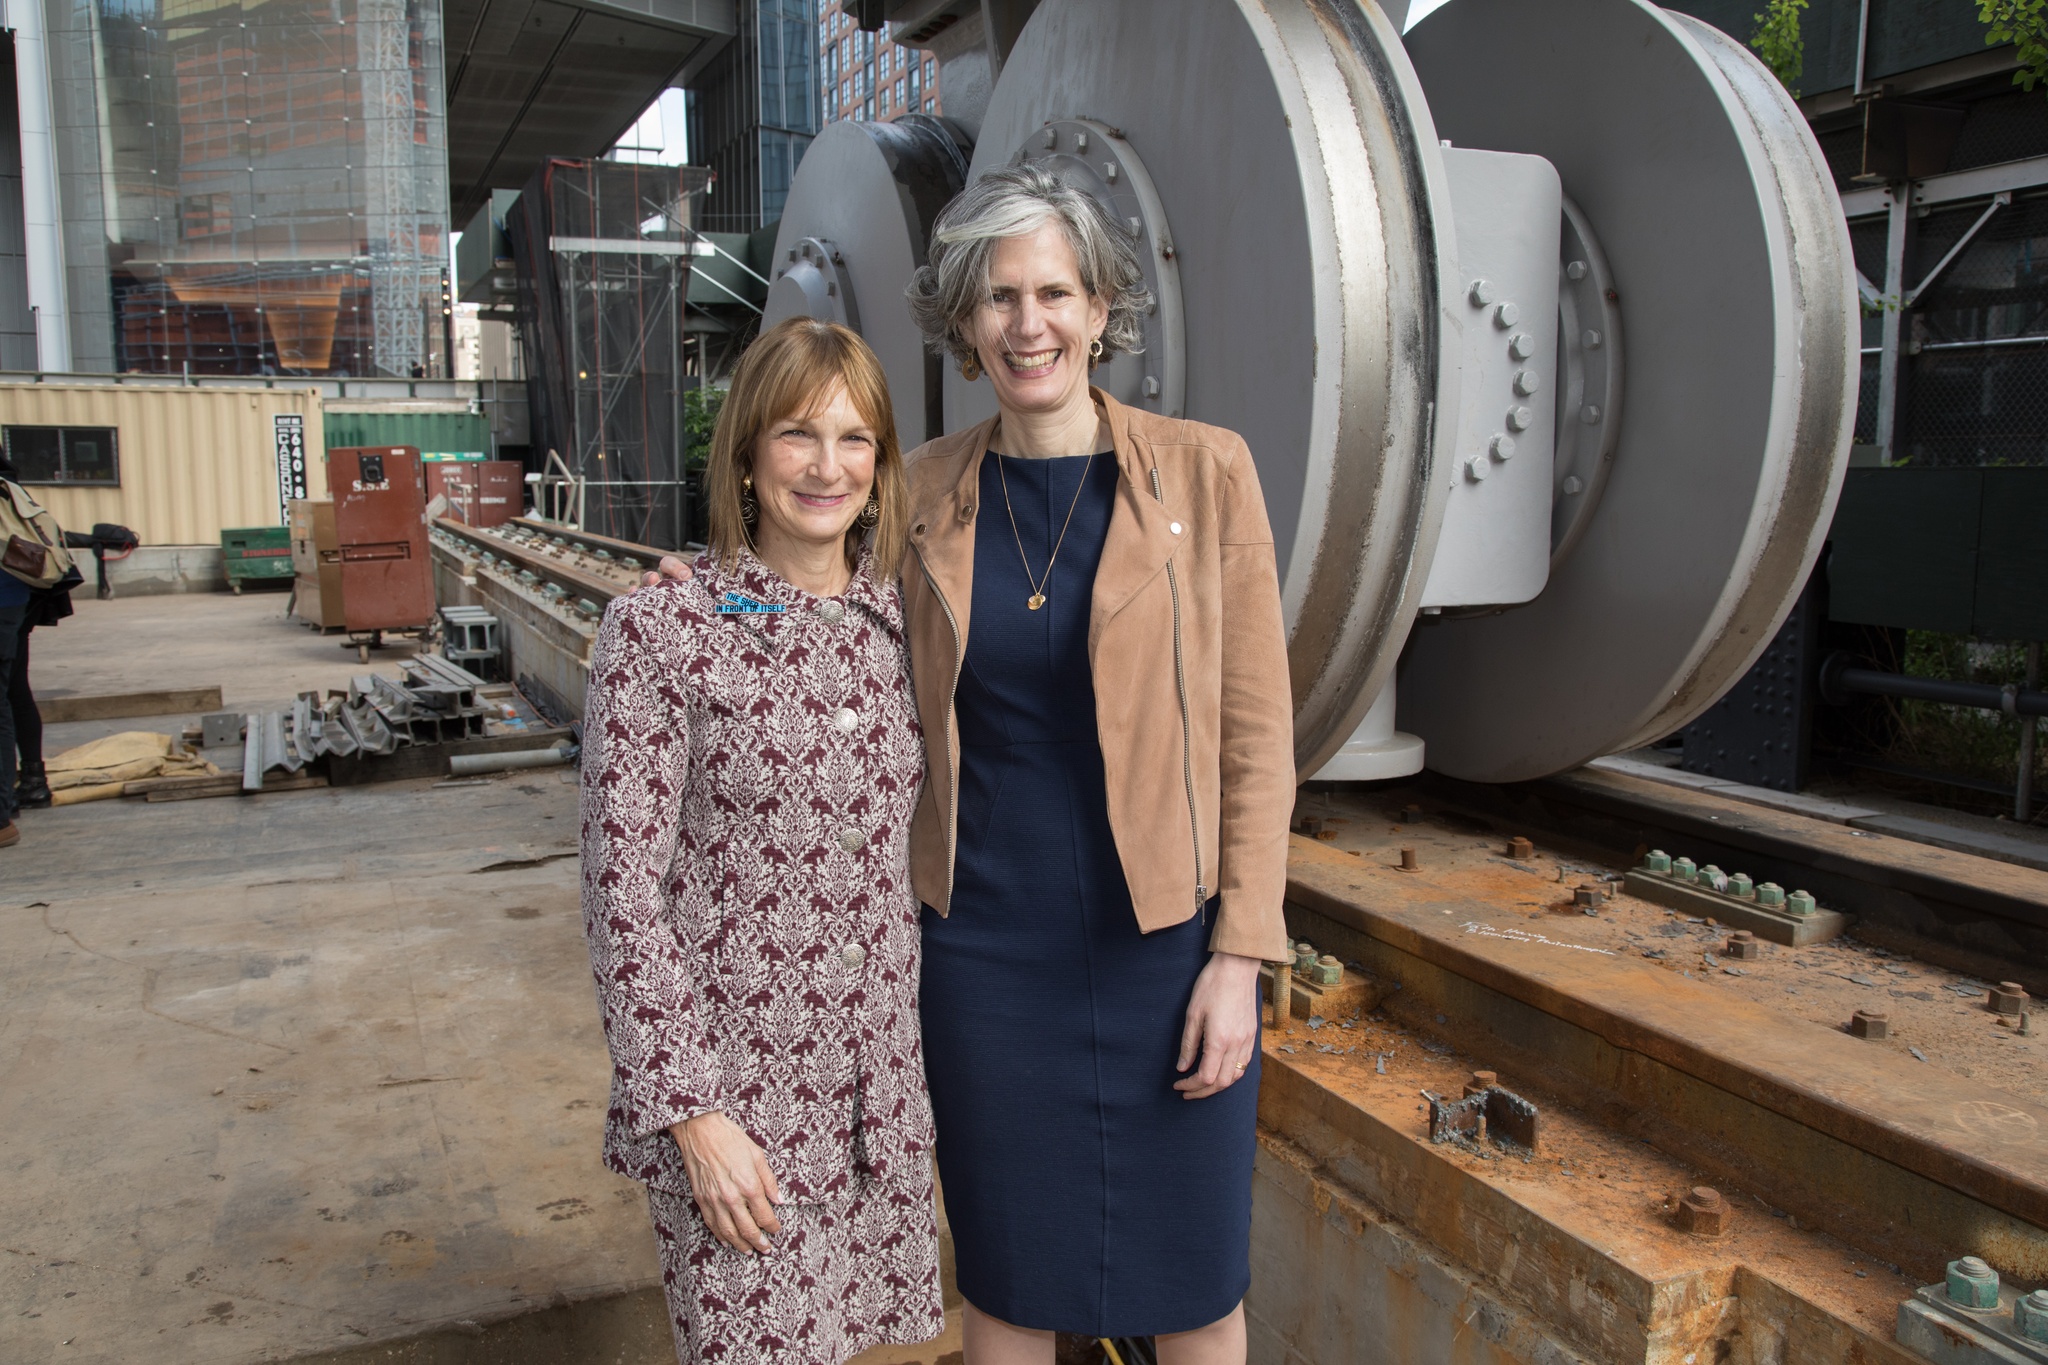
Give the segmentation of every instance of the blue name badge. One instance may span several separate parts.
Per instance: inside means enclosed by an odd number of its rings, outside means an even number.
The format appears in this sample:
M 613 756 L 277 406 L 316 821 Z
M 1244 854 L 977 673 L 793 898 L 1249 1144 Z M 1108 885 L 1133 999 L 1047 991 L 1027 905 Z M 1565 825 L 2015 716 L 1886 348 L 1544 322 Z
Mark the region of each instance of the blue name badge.
M 763 603 L 738 592 L 727 592 L 715 608 L 716 614 L 738 615 L 761 614 L 782 614 L 788 609 L 782 604 Z

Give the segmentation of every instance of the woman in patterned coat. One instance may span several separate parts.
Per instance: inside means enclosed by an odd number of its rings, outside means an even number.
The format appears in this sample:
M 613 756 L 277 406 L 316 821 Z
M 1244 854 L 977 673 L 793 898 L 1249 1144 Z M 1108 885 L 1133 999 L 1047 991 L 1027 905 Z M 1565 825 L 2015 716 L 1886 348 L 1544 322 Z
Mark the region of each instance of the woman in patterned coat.
M 798 318 L 765 333 L 745 354 L 719 419 L 706 475 L 711 545 L 690 579 L 615 599 L 604 617 L 591 670 L 582 765 L 582 906 L 613 1071 L 604 1156 L 610 1168 L 646 1183 L 680 1361 L 834 1365 L 875 1345 L 929 1340 L 943 1328 L 931 1162 L 931 1120 L 918 1027 L 919 910 L 908 876 L 908 832 L 924 778 L 923 741 L 911 688 L 898 575 L 908 518 L 903 468 L 884 377 L 868 346 L 843 327 Z

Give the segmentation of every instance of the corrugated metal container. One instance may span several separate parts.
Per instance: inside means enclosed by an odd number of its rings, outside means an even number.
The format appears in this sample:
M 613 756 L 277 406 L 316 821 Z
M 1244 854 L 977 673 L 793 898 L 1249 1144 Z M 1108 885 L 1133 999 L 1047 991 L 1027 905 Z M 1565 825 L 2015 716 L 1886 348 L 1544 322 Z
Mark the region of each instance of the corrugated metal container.
M 328 450 L 349 447 L 410 446 L 420 451 L 423 460 L 484 460 L 491 452 L 489 419 L 465 402 L 428 400 L 330 400 L 325 407 L 325 445 Z
M 45 383 L 0 383 L 0 427 L 115 428 L 118 487 L 35 483 L 33 493 L 67 529 L 87 530 L 99 521 L 125 525 L 136 531 L 145 545 L 219 545 L 223 529 L 285 523 L 284 498 L 324 487 L 320 396 L 314 388 L 218 387 Z M 281 468 L 292 486 L 280 488 Z

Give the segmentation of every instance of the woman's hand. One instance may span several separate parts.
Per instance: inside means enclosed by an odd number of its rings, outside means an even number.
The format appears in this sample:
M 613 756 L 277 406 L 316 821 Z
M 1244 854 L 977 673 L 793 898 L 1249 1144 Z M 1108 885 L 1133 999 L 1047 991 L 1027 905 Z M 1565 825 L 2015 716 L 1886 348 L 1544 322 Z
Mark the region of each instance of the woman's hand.
M 1216 951 L 1197 978 L 1188 1010 L 1177 1068 L 1185 1073 L 1199 1056 L 1200 1069 L 1174 1084 L 1186 1099 L 1200 1099 L 1222 1092 L 1242 1077 L 1257 1046 L 1259 1022 L 1258 981 L 1260 960 Z
M 721 1111 L 711 1111 L 673 1126 L 670 1130 L 680 1150 L 697 1207 L 717 1238 L 738 1251 L 751 1254 L 773 1250 L 767 1235 L 782 1230 L 773 1207 L 784 1202 L 778 1184 L 761 1148 Z
M 672 555 L 664 555 L 659 562 L 659 572 L 650 571 L 642 574 L 640 588 L 655 587 L 665 580 L 687 581 L 693 577 L 693 569 L 682 560 Z

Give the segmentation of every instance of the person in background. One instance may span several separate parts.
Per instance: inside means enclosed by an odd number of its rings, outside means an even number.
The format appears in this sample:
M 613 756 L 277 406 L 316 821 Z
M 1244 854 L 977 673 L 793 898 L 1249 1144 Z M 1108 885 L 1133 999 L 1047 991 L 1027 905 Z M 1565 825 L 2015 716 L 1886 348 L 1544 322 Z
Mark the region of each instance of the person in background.
M 0 723 L 12 731 L 11 744 L 0 738 L 10 754 L 19 755 L 13 778 L 12 811 L 50 807 L 53 799 L 46 776 L 42 746 L 43 724 L 30 682 L 29 634 L 39 625 L 53 626 L 74 612 L 70 599 L 70 582 L 45 589 L 32 588 L 9 575 L 0 574 L 0 613 L 10 598 L 26 594 L 21 619 L 13 633 L 14 651 L 10 661 L 0 665 Z M 0 453 L 0 477 L 18 483 L 18 470 Z M 11 835 L 0 829 L 0 845 L 19 840 L 18 828 Z M 0 759 L 0 776 L 5 774 L 5 759 Z

